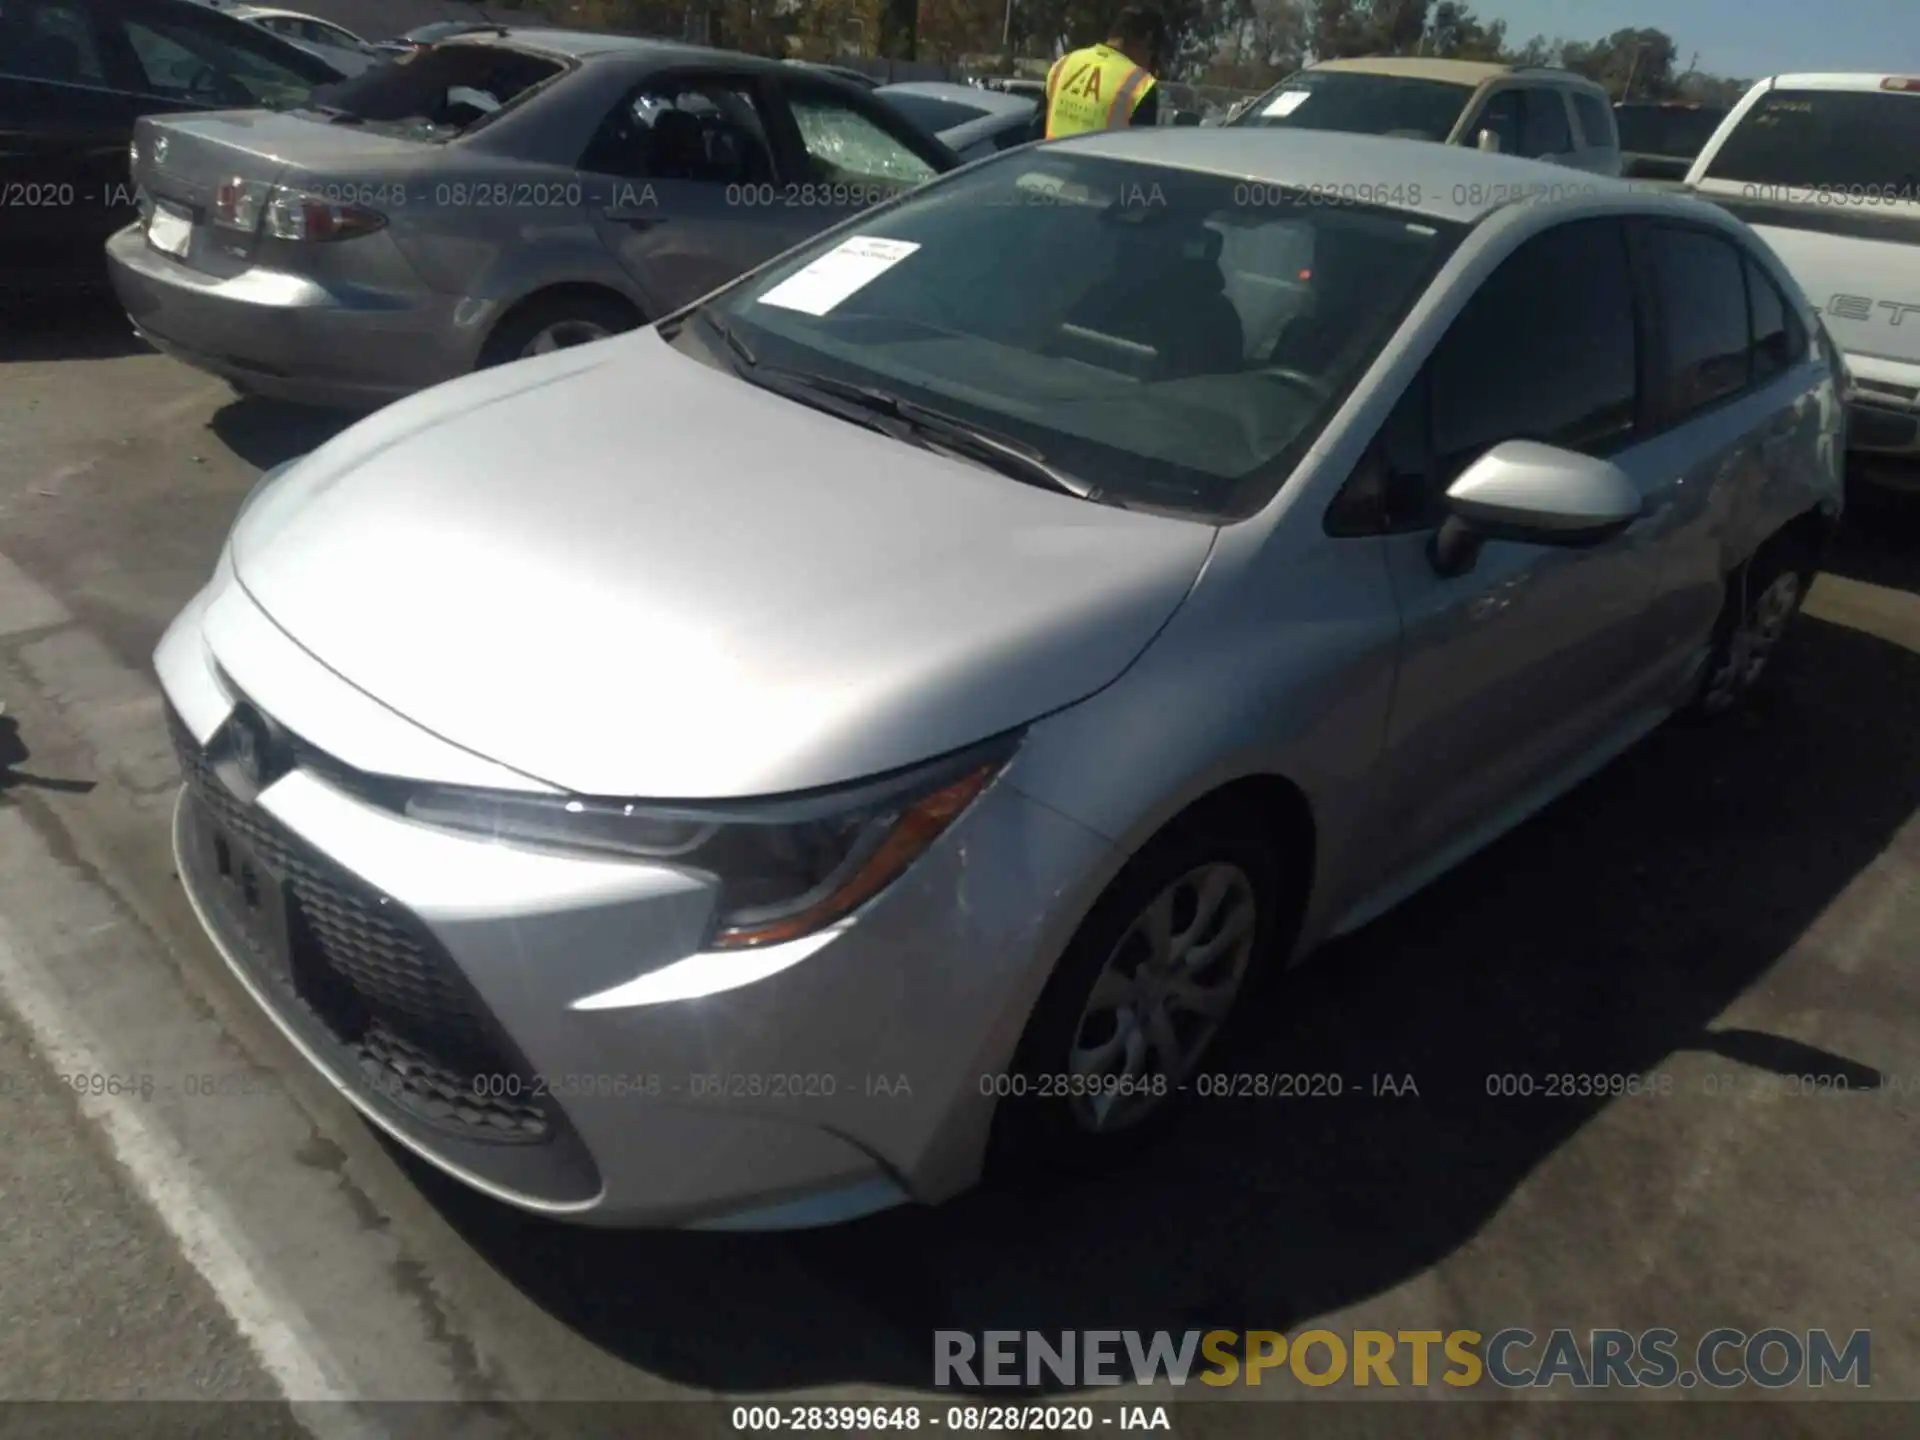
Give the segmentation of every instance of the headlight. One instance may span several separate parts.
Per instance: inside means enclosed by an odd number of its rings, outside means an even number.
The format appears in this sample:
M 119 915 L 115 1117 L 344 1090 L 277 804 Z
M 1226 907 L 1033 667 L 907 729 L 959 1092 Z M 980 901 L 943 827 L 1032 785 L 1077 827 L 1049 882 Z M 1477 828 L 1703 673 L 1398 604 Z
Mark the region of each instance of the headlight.
M 898 775 L 822 794 L 774 801 L 689 807 L 431 786 L 415 790 L 404 804 L 407 816 L 422 823 L 542 848 L 651 859 L 706 875 L 719 883 L 721 893 L 708 949 L 747 948 L 800 939 L 842 919 L 890 885 L 942 835 L 1005 768 L 1014 747 L 1010 738 Z

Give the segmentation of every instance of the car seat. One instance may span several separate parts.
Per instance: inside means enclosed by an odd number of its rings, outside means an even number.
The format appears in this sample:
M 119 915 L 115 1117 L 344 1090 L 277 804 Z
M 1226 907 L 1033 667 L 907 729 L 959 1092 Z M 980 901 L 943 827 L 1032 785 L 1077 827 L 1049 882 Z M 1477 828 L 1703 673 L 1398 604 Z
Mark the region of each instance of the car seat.
M 1243 368 L 1245 340 L 1241 317 L 1225 293 L 1225 278 L 1219 262 L 1224 244 L 1220 231 L 1204 227 L 1173 229 L 1171 222 L 1157 220 L 1146 223 L 1123 244 L 1115 273 L 1092 288 L 1068 310 L 1066 328 L 1110 337 L 1155 355 L 1142 379 L 1163 380 L 1201 374 L 1233 372 Z
M 699 180 L 707 178 L 708 163 L 703 129 L 700 120 L 686 112 L 676 109 L 664 111 L 654 122 L 652 128 L 652 157 L 654 172 L 659 178 L 674 180 Z

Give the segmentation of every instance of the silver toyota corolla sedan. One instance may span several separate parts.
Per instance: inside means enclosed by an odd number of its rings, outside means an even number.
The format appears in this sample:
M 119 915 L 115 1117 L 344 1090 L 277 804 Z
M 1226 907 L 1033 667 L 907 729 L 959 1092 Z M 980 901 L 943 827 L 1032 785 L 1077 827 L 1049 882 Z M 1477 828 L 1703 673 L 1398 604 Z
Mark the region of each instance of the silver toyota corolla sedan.
M 1677 713 L 1711 717 L 1752 685 L 1803 596 L 1841 502 L 1843 424 L 1832 349 L 1795 282 L 1741 224 L 1712 207 L 1513 159 L 1368 137 L 1165 128 L 1022 148 L 935 182 L 646 330 L 461 379 L 392 406 L 259 482 L 208 582 L 156 653 L 187 778 L 175 835 L 186 890 L 239 981 L 307 1059 L 392 1137 L 475 1188 L 527 1210 L 602 1224 L 792 1227 L 955 1195 L 995 1156 L 1096 1154 L 1169 1114 L 1203 1079 L 1226 1022 L 1260 1023 L 1251 983 L 1402 899 Z
M 141 120 L 131 155 L 142 215 L 108 242 L 108 272 L 137 330 L 160 349 L 253 393 L 326 406 L 372 407 L 475 369 L 623 331 L 682 306 L 810 236 L 958 163 L 952 153 L 863 90 L 815 71 L 728 52 L 606 35 L 527 29 L 460 37 L 333 86 L 304 108 Z

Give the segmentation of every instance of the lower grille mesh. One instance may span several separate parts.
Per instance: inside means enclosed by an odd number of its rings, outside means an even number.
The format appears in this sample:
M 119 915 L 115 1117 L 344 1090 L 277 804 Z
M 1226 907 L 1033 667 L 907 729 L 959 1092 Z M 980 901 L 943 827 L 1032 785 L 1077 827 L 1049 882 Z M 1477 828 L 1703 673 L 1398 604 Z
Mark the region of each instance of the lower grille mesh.
M 237 840 L 284 885 L 289 956 L 274 955 L 280 944 L 230 895 L 217 840 L 187 850 L 198 892 L 215 900 L 229 929 L 255 958 L 257 974 L 315 1017 L 353 1060 L 350 1078 L 425 1124 L 466 1138 L 503 1143 L 536 1143 L 550 1138 L 553 1117 L 544 1107 L 484 1092 L 503 1089 L 530 1096 L 536 1089 L 484 1005 L 425 926 L 401 906 L 308 845 L 262 808 L 239 800 L 220 779 L 206 749 L 195 742 L 177 717 L 170 716 L 174 742 L 191 798 L 202 820 Z

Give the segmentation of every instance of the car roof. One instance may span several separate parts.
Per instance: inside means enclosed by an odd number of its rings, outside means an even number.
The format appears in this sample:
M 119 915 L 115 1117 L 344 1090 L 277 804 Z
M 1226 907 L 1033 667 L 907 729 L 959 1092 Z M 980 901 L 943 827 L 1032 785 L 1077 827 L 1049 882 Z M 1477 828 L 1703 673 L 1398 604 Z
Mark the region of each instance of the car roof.
M 1869 72 L 1804 72 L 1782 74 L 1764 78 L 1758 83 L 1780 89 L 1851 91 L 1879 91 L 1884 89 L 1886 81 L 1920 80 L 1920 77 L 1895 73 Z M 1890 91 L 1887 93 L 1909 93 L 1913 92 Z
M 1319 61 L 1305 68 L 1312 71 L 1328 70 L 1422 79 L 1474 88 L 1496 79 L 1522 76 L 1545 83 L 1605 92 L 1597 83 L 1571 70 L 1549 66 L 1518 66 L 1495 62 L 1466 61 L 1425 57 L 1376 56 Z
M 232 7 L 226 12 L 242 18 L 251 19 L 280 18 L 307 21 L 321 24 L 333 29 L 345 29 L 334 22 L 296 10 L 268 7 L 242 5 Z
M 1328 131 L 1211 127 L 1142 127 L 1098 132 L 1051 142 L 1051 146 L 1134 162 L 1239 178 L 1255 184 L 1293 187 L 1334 196 L 1352 195 L 1363 204 L 1368 190 L 1392 192 L 1379 202 L 1406 213 L 1470 225 L 1513 200 L 1587 197 L 1648 198 L 1627 182 L 1544 162 L 1425 141 Z
M 454 37 L 445 43 L 465 45 L 501 44 L 538 51 L 559 58 L 583 61 L 604 57 L 644 58 L 665 64 L 791 74 L 794 67 L 766 57 L 728 51 L 686 42 L 562 28 L 503 26 Z M 834 80 L 830 72 L 819 72 Z
M 1426 79 L 1475 87 L 1489 80 L 1513 73 L 1513 67 L 1498 63 L 1465 61 L 1439 58 L 1379 56 L 1321 60 L 1305 68 L 1311 70 L 1352 72 Z
M 874 93 L 881 95 L 914 95 L 966 105 L 993 114 L 1030 114 L 1034 103 L 1031 97 L 986 89 L 954 82 L 930 81 L 910 81 L 880 86 Z

